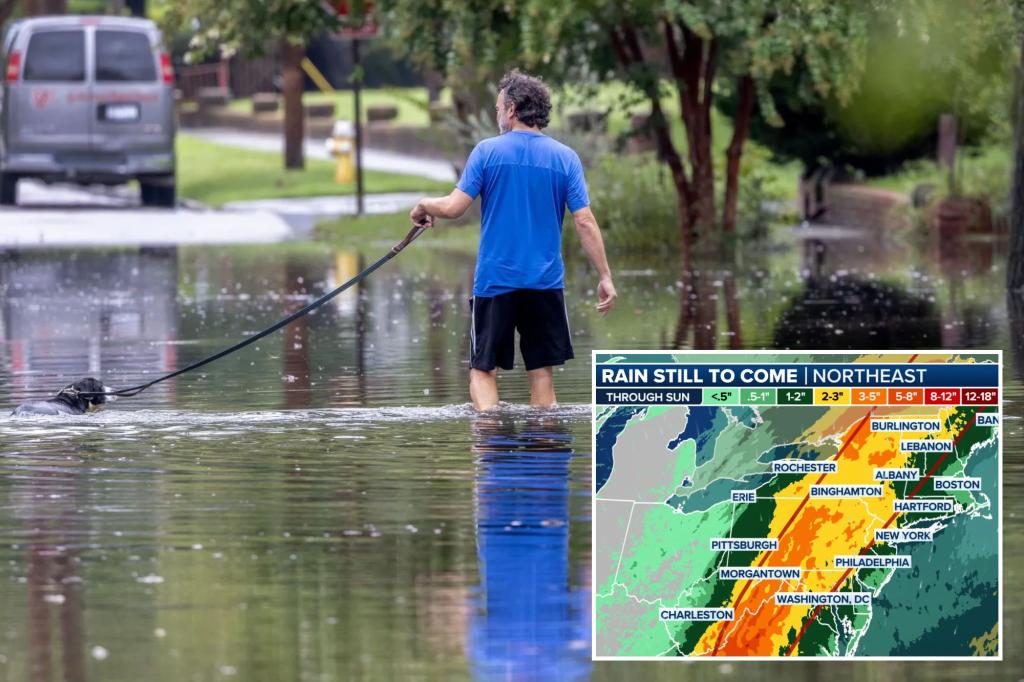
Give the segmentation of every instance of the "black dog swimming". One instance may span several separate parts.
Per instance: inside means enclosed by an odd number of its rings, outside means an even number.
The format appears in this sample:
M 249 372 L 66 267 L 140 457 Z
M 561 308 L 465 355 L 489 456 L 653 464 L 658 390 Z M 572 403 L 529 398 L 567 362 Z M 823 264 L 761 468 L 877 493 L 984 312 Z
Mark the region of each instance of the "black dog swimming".
M 53 398 L 43 401 L 32 401 L 21 404 L 12 412 L 12 416 L 80 415 L 101 409 L 109 401 L 113 401 L 117 397 L 108 395 L 112 390 L 95 378 L 85 378 L 64 388 Z

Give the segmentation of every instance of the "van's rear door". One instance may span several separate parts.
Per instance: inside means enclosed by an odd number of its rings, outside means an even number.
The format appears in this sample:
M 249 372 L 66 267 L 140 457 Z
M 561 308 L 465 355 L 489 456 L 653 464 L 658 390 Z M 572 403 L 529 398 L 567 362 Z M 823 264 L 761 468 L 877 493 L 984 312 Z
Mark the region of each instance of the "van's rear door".
M 92 105 L 90 101 L 90 88 L 86 78 L 86 36 L 82 28 L 37 28 L 30 34 L 22 60 L 20 78 L 8 84 L 12 118 L 8 130 L 8 143 L 11 149 L 26 151 L 35 149 L 52 150 L 88 150 L 90 143 Z
M 170 150 L 173 138 L 173 117 L 172 86 L 162 78 L 155 35 L 149 31 L 118 27 L 101 27 L 95 27 L 94 38 L 93 116 L 92 120 L 94 149 L 109 152 L 125 152 L 145 150 Z

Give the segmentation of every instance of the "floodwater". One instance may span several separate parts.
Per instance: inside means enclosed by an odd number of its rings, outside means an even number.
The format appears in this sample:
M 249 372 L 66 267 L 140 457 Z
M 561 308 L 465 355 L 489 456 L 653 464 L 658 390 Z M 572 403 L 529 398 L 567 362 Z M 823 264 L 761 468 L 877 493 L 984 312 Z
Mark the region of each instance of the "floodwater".
M 987 237 L 964 237 L 954 243 L 812 229 L 781 234 L 774 244 L 742 248 L 731 259 L 697 258 L 693 270 L 680 274 L 669 258 L 613 259 L 621 303 L 606 320 L 592 312 L 594 281 L 583 262 L 571 261 L 567 278 L 568 309 L 578 359 L 555 374 L 562 407 L 545 413 L 520 406 L 529 399 L 522 372 L 505 373 L 498 384 L 509 406 L 479 417 L 468 408 L 465 384 L 472 255 L 431 247 L 429 234 L 357 289 L 254 347 L 89 417 L 0 421 L 0 680 L 674 679 L 919 680 L 1018 680 L 1024 678 L 1024 615 L 1018 595 L 1024 587 L 1024 453 L 1021 432 L 1024 320 L 1006 306 L 1000 242 Z M 1003 663 L 593 664 L 590 660 L 590 521 L 591 454 L 589 353 L 593 348 L 1005 348 L 1006 353 Z M 25 251 L 0 254 L 0 409 L 49 394 L 74 379 L 93 374 L 116 388 L 135 384 L 216 350 L 296 309 L 375 259 L 388 244 L 348 252 L 318 243 L 280 246 L 113 251 Z

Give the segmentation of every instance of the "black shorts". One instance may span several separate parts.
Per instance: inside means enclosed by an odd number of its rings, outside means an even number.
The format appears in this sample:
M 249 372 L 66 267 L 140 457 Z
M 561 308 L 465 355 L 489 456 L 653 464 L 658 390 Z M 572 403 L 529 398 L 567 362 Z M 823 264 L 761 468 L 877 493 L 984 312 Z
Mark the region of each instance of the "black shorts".
M 514 365 L 515 331 L 520 333 L 520 349 L 527 370 L 564 364 L 568 360 L 574 358 L 564 297 L 561 289 L 542 290 L 522 289 L 491 297 L 474 297 L 470 299 L 471 317 L 471 367 L 488 372 L 498 367 L 511 371 Z

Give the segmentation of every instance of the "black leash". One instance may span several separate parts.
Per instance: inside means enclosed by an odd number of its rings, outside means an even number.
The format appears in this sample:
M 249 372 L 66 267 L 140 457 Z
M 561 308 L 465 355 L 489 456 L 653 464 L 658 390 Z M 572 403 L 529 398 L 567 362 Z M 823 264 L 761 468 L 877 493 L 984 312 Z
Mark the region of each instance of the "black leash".
M 352 278 L 323 296 L 267 328 L 227 348 L 194 363 L 146 383 L 124 389 L 111 391 L 107 393 L 91 392 L 78 392 L 80 396 L 102 395 L 124 397 L 133 397 L 154 385 L 194 370 L 233 353 L 275 332 L 323 305 L 347 289 L 363 280 L 393 258 L 420 235 L 428 226 L 420 224 L 413 227 L 401 242 L 396 244 L 382 257 Z

